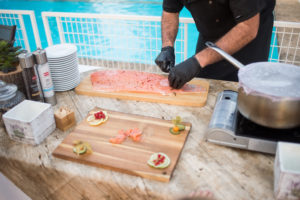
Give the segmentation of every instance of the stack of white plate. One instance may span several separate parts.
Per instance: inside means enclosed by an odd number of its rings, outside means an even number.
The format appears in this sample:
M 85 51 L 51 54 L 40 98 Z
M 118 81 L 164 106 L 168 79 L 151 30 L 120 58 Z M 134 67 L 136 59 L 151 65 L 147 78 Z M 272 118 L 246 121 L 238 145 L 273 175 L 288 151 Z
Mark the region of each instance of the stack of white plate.
M 78 67 L 77 48 L 75 45 L 69 44 L 58 44 L 60 45 L 55 45 L 45 48 L 48 60 L 49 67 L 51 72 L 51 75 L 54 86 L 54 90 L 57 91 L 65 91 L 70 90 L 74 88 L 79 84 L 80 80 L 79 68 Z

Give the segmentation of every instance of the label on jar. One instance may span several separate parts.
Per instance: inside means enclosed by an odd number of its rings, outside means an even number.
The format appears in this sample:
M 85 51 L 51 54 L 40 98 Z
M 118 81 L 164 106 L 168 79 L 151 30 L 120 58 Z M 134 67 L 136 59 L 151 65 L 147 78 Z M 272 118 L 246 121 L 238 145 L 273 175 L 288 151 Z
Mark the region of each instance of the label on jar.
M 40 101 L 44 102 L 42 95 L 39 85 L 38 78 L 36 74 L 36 69 L 35 71 L 34 67 L 30 67 L 32 68 L 24 68 L 22 74 L 25 82 L 27 95 L 27 98 L 31 100 Z
M 52 80 L 48 63 L 44 63 L 46 64 L 40 65 L 38 67 L 38 71 L 41 84 L 44 96 L 45 97 L 52 97 L 54 94 L 54 89 Z

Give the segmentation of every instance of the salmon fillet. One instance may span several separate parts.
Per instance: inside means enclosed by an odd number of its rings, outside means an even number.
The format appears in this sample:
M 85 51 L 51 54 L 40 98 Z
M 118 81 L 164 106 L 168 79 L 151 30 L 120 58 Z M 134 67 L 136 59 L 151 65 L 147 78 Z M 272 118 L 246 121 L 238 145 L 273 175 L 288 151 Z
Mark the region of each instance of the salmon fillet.
M 160 75 L 152 73 L 135 71 L 129 70 L 103 70 L 92 73 L 90 77 L 92 84 L 94 90 L 105 92 L 126 92 L 149 93 L 154 93 L 166 95 L 176 92 L 177 93 L 190 93 L 205 92 L 206 88 L 196 85 L 189 84 L 185 84 L 181 89 L 172 89 L 169 85 L 167 77 Z

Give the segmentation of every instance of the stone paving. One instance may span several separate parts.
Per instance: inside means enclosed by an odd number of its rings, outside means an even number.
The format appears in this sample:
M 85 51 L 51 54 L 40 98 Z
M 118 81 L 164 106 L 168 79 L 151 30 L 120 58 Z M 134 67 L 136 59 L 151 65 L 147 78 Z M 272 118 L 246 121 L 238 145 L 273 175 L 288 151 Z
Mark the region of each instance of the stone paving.
M 281 21 L 287 21 L 296 22 L 300 22 L 300 1 L 298 0 L 276 0 L 275 15 L 276 20 Z

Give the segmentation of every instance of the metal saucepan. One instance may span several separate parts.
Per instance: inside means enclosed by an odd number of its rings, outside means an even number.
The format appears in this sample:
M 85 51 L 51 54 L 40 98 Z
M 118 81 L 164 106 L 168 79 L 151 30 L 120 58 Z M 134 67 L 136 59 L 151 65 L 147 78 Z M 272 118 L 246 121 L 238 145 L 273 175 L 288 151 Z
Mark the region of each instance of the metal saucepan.
M 250 64 L 245 66 L 211 42 L 205 42 L 208 47 L 213 49 L 223 56 L 227 60 L 235 66 L 240 69 L 238 73 L 239 82 L 238 97 L 238 109 L 243 116 L 256 123 L 271 128 L 276 128 L 280 129 L 289 128 L 300 126 L 300 67 L 288 64 L 265 62 L 259 62 Z

